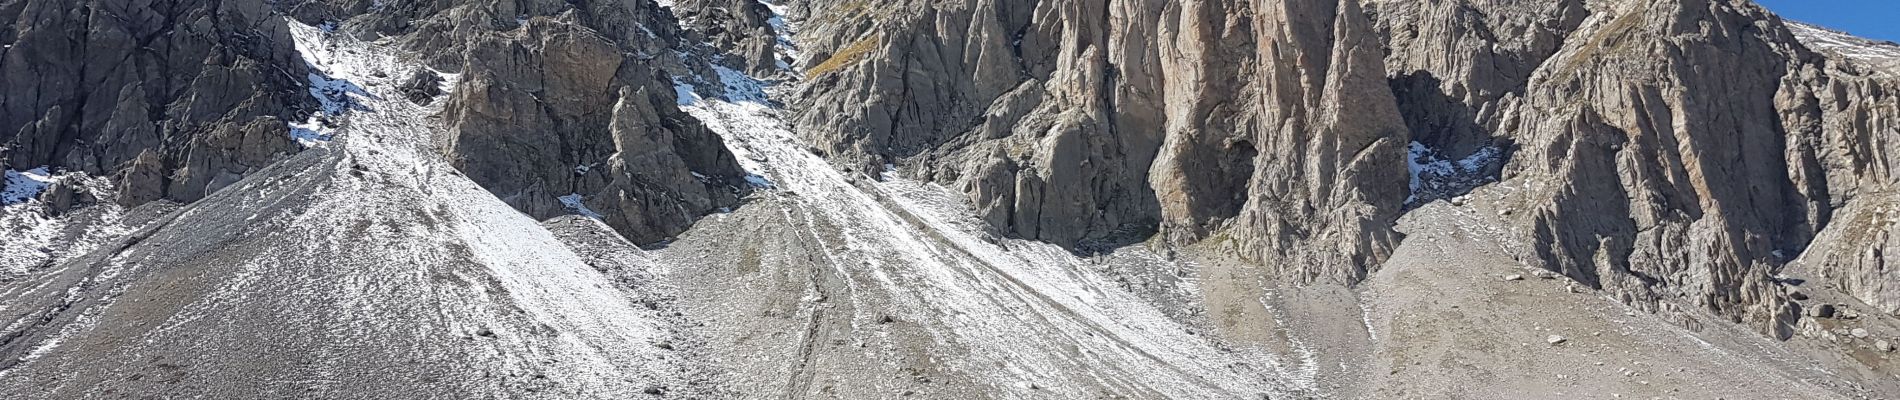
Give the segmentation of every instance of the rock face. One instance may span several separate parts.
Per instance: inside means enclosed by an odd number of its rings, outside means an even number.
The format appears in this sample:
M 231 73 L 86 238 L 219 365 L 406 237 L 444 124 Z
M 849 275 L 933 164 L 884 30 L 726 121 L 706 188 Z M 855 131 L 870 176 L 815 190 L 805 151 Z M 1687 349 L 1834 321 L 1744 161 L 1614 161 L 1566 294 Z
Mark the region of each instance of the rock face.
M 1246 258 L 1283 266 L 1294 280 L 1352 281 L 1377 264 L 1398 236 L 1389 228 L 1403 200 L 1405 126 L 1385 81 L 1377 34 L 1355 1 L 1224 2 L 1082 1 L 1001 2 L 965 1 L 861 10 L 839 5 L 811 6 L 833 11 L 809 17 L 799 33 L 809 55 L 801 124 L 823 151 L 862 169 L 898 163 L 918 175 L 964 188 L 995 228 L 1008 235 L 1050 241 L 1079 251 L 1142 240 L 1158 230 L 1175 243 L 1217 242 Z
M 1892 254 L 1900 254 L 1900 224 L 1896 224 L 1891 206 L 1900 200 L 1900 172 L 1893 161 L 1900 153 L 1900 85 L 1900 45 L 1873 42 L 1809 26 L 1795 24 L 1791 26 L 1804 42 L 1827 56 L 1826 81 L 1812 92 L 1820 103 L 1822 134 L 1805 140 L 1820 155 L 1830 207 L 1834 210 L 1810 247 L 1793 264 L 1834 283 L 1858 299 L 1889 314 L 1900 312 L 1900 274 L 1890 267 Z
M 1816 74 L 1811 57 L 1776 20 L 1751 3 L 1652 1 L 1601 5 L 1564 47 L 1529 78 L 1523 101 L 1507 112 L 1500 128 L 1522 146 L 1507 172 L 1533 183 L 1521 196 L 1534 242 L 1533 252 L 1547 267 L 1612 292 L 1632 303 L 1654 306 L 1665 299 L 1681 298 L 1732 318 L 1748 317 L 1773 327 L 1772 318 L 1783 313 L 1779 292 L 1769 283 L 1776 249 L 1805 247 L 1827 205 L 1809 183 L 1814 154 L 1788 142 L 1814 133 L 1790 115 L 1815 106 L 1801 97 L 1805 78 Z M 1737 27 L 1716 32 L 1702 29 L 1703 22 Z
M 444 102 L 442 115 L 449 128 L 443 148 L 456 167 L 518 209 L 543 219 L 573 212 L 576 205 L 584 205 L 636 243 L 656 243 L 684 230 L 699 216 L 736 203 L 743 172 L 715 134 L 678 109 L 673 76 L 683 76 L 687 82 L 719 82 L 710 65 L 680 53 L 710 50 L 687 45 L 698 39 L 684 37 L 669 13 L 650 1 L 582 3 L 555 1 L 496 1 L 461 4 L 382 3 L 365 1 L 312 2 L 286 7 L 311 23 L 341 19 L 341 31 L 360 37 L 394 36 L 433 68 L 462 76 Z
M 1507 199 L 1505 208 L 1535 211 L 1514 214 L 1532 247 L 1523 256 L 1643 308 L 1699 307 L 1783 336 L 1796 312 L 1771 276 L 1792 261 L 1834 278 L 1863 301 L 1893 308 L 1893 275 L 1880 267 L 1889 225 L 1875 216 L 1893 181 L 1881 162 L 1895 133 L 1891 79 L 1876 71 L 1892 63 L 1813 53 L 1776 17 L 1745 1 L 1556 1 L 1535 5 L 1485 1 L 1417 2 L 1373 1 L 1371 6 L 1389 45 L 1388 67 L 1416 140 L 1453 153 L 1472 150 L 1476 143 L 1504 143 L 1516 147 L 1496 195 Z
M 1492 136 L 1506 107 L 1522 97 L 1532 74 L 1564 45 L 1589 13 L 1584 0 L 1529 2 L 1491 1 L 1454 1 L 1432 2 L 1373 0 L 1364 2 L 1384 40 L 1391 86 L 1414 140 L 1453 159 L 1461 159 L 1492 142 L 1507 142 L 1512 138 Z
M 702 34 L 712 47 L 724 50 L 723 60 L 741 66 L 741 70 L 753 76 L 772 76 L 780 73 L 791 60 L 782 60 L 779 49 L 783 44 L 779 40 L 782 21 L 775 23 L 772 10 L 764 3 L 757 0 L 677 0 L 672 8 L 678 14 L 682 25 L 697 33 Z
M 121 175 L 121 199 L 135 204 L 162 198 L 192 202 L 269 163 L 276 156 L 298 150 L 281 118 L 304 108 L 308 97 L 301 89 L 305 68 L 292 47 L 285 23 L 260 0 L 161 2 L 121 0 L 53 1 L 0 1 L 0 49 L 0 85 L 9 92 L 0 98 L 0 148 L 11 165 L 25 167 L 46 165 L 98 175 Z
M 1895 279 L 1882 263 L 1891 229 L 1873 204 L 1892 197 L 1884 143 L 1894 136 L 1893 81 L 1812 52 L 1776 17 L 1750 2 L 1732 0 L 1398 1 L 1188 1 L 1088 0 L 905 2 L 872 8 L 853 2 L 813 1 L 793 4 L 806 72 L 797 123 L 820 151 L 852 169 L 878 170 L 891 163 L 907 174 L 963 188 L 996 231 L 1085 251 L 1147 239 L 1153 232 L 1174 245 L 1200 246 L 1259 263 L 1291 282 L 1356 282 L 1379 263 L 1399 237 L 1391 228 L 1408 194 L 1402 181 L 1408 141 L 1453 160 L 1490 150 L 1505 155 L 1476 168 L 1505 180 L 1488 193 L 1501 199 L 1525 258 L 1646 309 L 1700 308 L 1782 334 L 1795 309 L 1771 276 L 1809 248 L 1840 249 L 1806 257 L 1869 302 L 1893 308 Z M 1842 216 L 1864 221 L 1842 227 Z

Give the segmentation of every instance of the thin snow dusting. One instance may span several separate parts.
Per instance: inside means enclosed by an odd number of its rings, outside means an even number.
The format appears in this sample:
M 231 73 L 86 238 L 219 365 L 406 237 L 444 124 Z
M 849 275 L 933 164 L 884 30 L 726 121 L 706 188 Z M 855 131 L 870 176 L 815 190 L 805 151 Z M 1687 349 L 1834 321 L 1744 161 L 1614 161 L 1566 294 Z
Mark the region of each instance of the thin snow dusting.
M 603 218 L 603 216 L 587 207 L 584 202 L 582 195 L 575 193 L 557 198 L 564 206 L 568 212 L 579 215 L 598 220 Z
M 1872 40 L 1858 37 L 1845 33 L 1803 23 L 1788 23 L 1791 31 L 1805 44 L 1816 51 L 1841 56 L 1853 60 L 1869 62 L 1900 62 L 1900 44 Z
M 1052 244 L 985 237 L 971 219 L 973 211 L 952 192 L 937 186 L 894 179 L 886 183 L 868 183 L 868 177 L 849 177 L 803 147 L 767 94 L 775 89 L 759 80 L 721 70 L 727 92 L 725 98 L 682 97 L 683 109 L 720 134 L 747 170 L 778 184 L 775 199 L 802 205 L 782 209 L 790 219 L 837 227 L 843 246 L 825 250 L 831 268 L 841 275 L 862 267 L 883 288 L 875 292 L 901 294 L 884 300 L 938 320 L 925 323 L 956 345 L 971 349 L 966 356 L 944 361 L 987 382 L 1017 382 L 998 389 L 1016 392 L 1036 389 L 1057 397 L 1087 397 L 1091 394 L 1069 384 L 1043 388 L 1033 382 L 1077 382 L 1106 380 L 1175 398 L 1216 398 L 1237 393 L 1292 393 L 1313 391 L 1315 384 L 1304 366 L 1283 369 L 1279 356 L 1248 351 L 1224 351 L 1170 319 L 1149 304 L 1089 268 L 1088 262 Z
M 650 385 L 686 387 L 677 371 L 690 363 L 654 345 L 668 340 L 671 329 L 532 218 L 518 212 L 456 171 L 434 146 L 439 124 L 427 118 L 440 109 L 399 100 L 391 80 L 422 67 L 404 62 L 388 49 L 292 22 L 292 35 L 328 82 L 364 82 L 370 88 L 346 85 L 353 111 L 342 115 L 327 151 L 305 152 L 168 216 L 172 222 L 86 273 L 69 287 L 28 287 L 41 295 L 58 289 L 78 298 L 55 302 L 78 305 L 33 339 L 31 359 L 11 369 L 63 368 L 66 362 L 100 360 L 73 356 L 103 334 L 146 343 L 131 354 L 155 354 L 185 348 L 204 351 L 184 383 L 238 379 L 251 371 L 202 367 L 244 365 L 245 359 L 295 357 L 308 362 L 260 364 L 260 374 L 296 372 L 299 388 L 313 397 L 362 392 L 401 386 L 375 375 L 394 369 L 442 379 L 441 385 L 418 387 L 445 392 L 413 393 L 415 397 L 517 398 L 540 389 L 558 389 L 557 398 L 636 398 Z M 139 317 L 93 318 L 123 302 L 118 297 L 135 289 L 143 296 L 176 296 L 168 306 L 144 309 Z M 257 326 L 261 317 L 278 325 Z
M 0 277 L 33 274 L 35 269 L 44 269 L 89 251 L 106 240 L 123 234 L 129 229 L 121 224 L 123 209 L 114 203 L 102 201 L 85 206 L 84 217 L 50 215 L 46 206 L 33 196 L 58 180 L 69 179 L 78 182 L 78 188 L 96 198 L 107 198 L 112 190 L 110 181 L 102 177 L 92 177 L 79 173 L 68 173 L 56 176 L 44 174 L 44 167 L 17 173 L 9 170 L 8 200 L 14 198 L 12 192 L 17 189 L 22 196 L 19 202 L 10 202 L 0 209 L 0 236 L 6 239 L 0 242 Z M 26 194 L 28 188 L 32 188 L 32 194 Z M 26 183 L 15 182 L 16 177 Z M 11 293 L 0 293 L 3 297 Z

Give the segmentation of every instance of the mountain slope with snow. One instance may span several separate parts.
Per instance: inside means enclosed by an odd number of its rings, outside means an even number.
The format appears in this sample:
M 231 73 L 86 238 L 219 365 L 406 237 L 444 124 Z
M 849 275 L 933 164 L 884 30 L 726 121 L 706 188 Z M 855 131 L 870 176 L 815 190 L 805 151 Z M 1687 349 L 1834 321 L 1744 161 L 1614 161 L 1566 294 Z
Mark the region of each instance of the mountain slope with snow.
M 272 91 L 321 108 L 286 108 L 244 129 L 169 137 L 243 162 L 179 165 L 155 156 L 96 170 L 3 164 L 0 215 L 0 398 L 1055 399 L 1456 398 L 1888 398 L 1900 393 L 1900 284 L 1885 258 L 1897 253 L 1894 84 L 1881 65 L 1900 59 L 1900 48 L 1779 19 L 1743 0 L 1561 0 L 1552 2 L 1359 0 L 933 0 L 927 1 L 771 0 L 398 2 L 378 0 L 224 0 L 207 3 L 269 20 L 214 41 L 295 50 L 294 68 L 247 63 L 305 87 Z M 199 202 L 121 201 L 120 194 L 165 194 L 176 170 L 209 180 Z M 143 121 L 156 108 L 127 102 L 112 120 Z M 222 99 L 219 84 L 181 98 Z M 299 148 L 270 160 L 248 151 Z M 48 34 L 27 22 L 0 31 Z M 0 48 L 0 64 L 24 53 Z
M 627 292 L 536 222 L 503 203 L 450 168 L 432 148 L 430 111 L 402 101 L 387 77 L 414 67 L 395 61 L 388 51 L 311 29 L 296 30 L 308 47 L 337 52 L 316 66 L 369 87 L 328 146 L 314 148 L 263 171 L 43 277 L 7 284 L 6 322 L 0 334 L 0 389 L 16 398 L 105 397 L 181 393 L 218 397 L 284 397 L 627 398 L 661 386 L 687 393 L 695 362 L 674 356 L 661 344 L 676 340 L 656 309 L 638 306 Z

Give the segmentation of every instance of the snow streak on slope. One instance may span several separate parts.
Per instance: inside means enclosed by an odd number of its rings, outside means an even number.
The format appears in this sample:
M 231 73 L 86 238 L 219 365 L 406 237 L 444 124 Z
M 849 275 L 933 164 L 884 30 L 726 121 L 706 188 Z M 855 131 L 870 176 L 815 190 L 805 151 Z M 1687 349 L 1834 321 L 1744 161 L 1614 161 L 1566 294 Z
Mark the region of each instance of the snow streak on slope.
M 843 174 L 822 158 L 811 154 L 783 120 L 763 91 L 731 93 L 724 99 L 682 97 L 683 108 L 722 136 L 746 169 L 770 179 L 780 190 L 754 206 L 778 206 L 785 219 L 807 227 L 823 249 L 817 274 L 833 274 L 847 286 L 846 299 L 806 298 L 807 302 L 866 304 L 901 309 L 933 337 L 933 361 L 949 363 L 961 373 L 976 377 L 984 391 L 1002 397 L 1091 398 L 1105 395 L 1144 398 L 1228 398 L 1313 392 L 1311 377 L 1295 374 L 1272 355 L 1231 351 L 1200 337 L 1106 278 L 1085 268 L 1086 262 L 1053 245 L 1010 240 L 990 241 L 964 222 L 971 211 L 941 187 L 908 182 L 871 183 L 868 177 Z M 766 86 L 748 78 L 721 73 L 728 89 Z M 785 394 L 796 397 L 807 394 L 794 387 Z M 801 365 L 812 360 L 788 360 Z
M 1503 161 L 1503 152 L 1500 148 L 1493 146 L 1484 147 L 1462 159 L 1456 160 L 1444 159 L 1437 150 L 1415 141 L 1408 145 L 1408 167 L 1410 174 L 1410 194 L 1405 204 L 1412 204 L 1420 200 L 1430 200 L 1460 194 L 1478 186 L 1496 180 L 1495 176 L 1484 175 L 1486 169 Z
M 81 398 L 186 392 L 210 398 L 635 398 L 653 387 L 689 387 L 682 372 L 695 365 L 654 344 L 668 341 L 670 329 L 649 308 L 637 307 L 612 279 L 590 266 L 538 222 L 512 209 L 450 167 L 433 145 L 436 124 L 427 118 L 436 111 L 402 101 L 391 78 L 419 68 L 396 60 L 396 52 L 293 23 L 293 34 L 309 60 L 331 79 L 362 84 L 361 105 L 337 119 L 335 141 L 278 163 L 168 217 L 169 221 L 62 269 L 0 302 L 0 315 L 20 318 L 0 326 L 0 392 L 24 398 Z
M 665 365 L 653 343 L 662 341 L 663 330 L 642 314 L 603 275 L 584 264 L 574 253 L 532 219 L 511 208 L 449 167 L 430 144 L 431 126 L 422 119 L 431 112 L 400 101 L 381 101 L 402 97 L 389 94 L 364 96 L 374 105 L 351 118 L 343 156 L 353 170 L 378 171 L 384 179 L 346 180 L 337 185 L 338 192 L 355 194 L 329 196 L 296 226 L 329 225 L 360 219 L 362 194 L 392 192 L 408 196 L 379 199 L 393 202 L 391 211 L 428 210 L 442 217 L 438 229 L 413 232 L 389 232 L 400 238 L 424 238 L 443 246 L 463 245 L 467 260 L 485 269 L 451 274 L 488 275 L 497 285 L 440 298 L 444 306 L 461 305 L 472 320 L 456 322 L 479 336 L 496 336 L 508 346 L 532 351 L 559 363 L 560 379 L 590 391 L 586 395 L 632 396 L 629 378 L 656 375 L 650 368 Z M 372 81 L 369 70 L 392 71 L 384 76 L 408 76 L 394 71 L 405 67 L 386 57 L 375 57 L 373 49 L 357 48 L 325 66 L 329 72 L 352 80 Z M 503 320 L 481 321 L 479 317 L 504 318 L 506 308 L 533 322 L 513 332 Z M 374 309 L 380 284 L 370 283 L 352 302 Z M 396 246 L 375 259 L 397 260 L 414 253 Z M 304 30 L 300 42 L 308 41 L 311 32 Z M 469 297 L 488 301 L 469 304 Z M 393 81 L 376 86 L 393 88 Z
M 1893 42 L 1882 42 L 1858 37 L 1845 33 L 1803 23 L 1793 22 L 1786 24 L 1802 43 L 1819 52 L 1858 62 L 1868 63 L 1878 66 L 1893 66 L 1900 67 L 1900 45 Z
M 101 201 L 60 216 L 50 215 L 47 206 L 34 197 L 57 180 L 76 180 L 78 189 L 95 198 L 107 198 L 112 191 L 109 181 L 101 177 L 89 177 L 79 173 L 69 173 L 58 176 L 48 175 L 43 167 L 27 171 L 9 171 L 8 200 L 20 199 L 0 206 L 0 280 L 27 275 L 91 250 L 108 238 L 120 236 L 128 229 L 121 224 L 123 209 L 108 201 Z M 7 298 L 7 290 L 0 290 L 0 298 Z

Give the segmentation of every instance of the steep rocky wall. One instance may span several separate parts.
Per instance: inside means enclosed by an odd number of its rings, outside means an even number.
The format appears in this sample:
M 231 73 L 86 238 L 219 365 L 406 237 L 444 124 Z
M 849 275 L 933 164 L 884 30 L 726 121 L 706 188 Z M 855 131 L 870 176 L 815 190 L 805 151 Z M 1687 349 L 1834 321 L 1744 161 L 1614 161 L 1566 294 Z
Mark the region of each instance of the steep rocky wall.
M 1791 118 L 1815 105 L 1801 95 L 1807 78 L 1817 76 L 1812 57 L 1779 22 L 1751 3 L 1720 1 L 1652 1 L 1604 6 L 1557 56 L 1547 61 L 1532 79 L 1526 99 L 1502 127 L 1522 145 L 1508 172 L 1533 183 L 1525 217 L 1533 227 L 1535 254 L 1550 268 L 1643 305 L 1677 297 L 1733 318 L 1765 319 L 1782 312 L 1779 292 L 1770 282 L 1778 250 L 1804 248 L 1825 210 L 1824 195 L 1797 181 L 1814 175 L 1811 151 L 1786 145 L 1792 139 L 1819 133 Z
M 302 90 L 306 68 L 294 50 L 284 21 L 260 0 L 198 1 L 100 0 L 72 1 L 0 0 L 0 5 L 0 81 L 0 147 L 8 163 L 20 169 L 46 165 L 98 175 L 120 176 L 120 201 L 137 204 L 163 198 L 194 201 L 269 163 L 275 156 L 296 151 L 283 120 L 307 107 L 308 94 Z
M 1405 0 L 1363 0 L 1383 39 L 1392 88 L 1415 141 L 1440 151 L 1451 159 L 1461 159 L 1493 142 L 1508 142 L 1509 138 L 1492 136 L 1504 111 L 1522 97 L 1534 71 L 1563 46 L 1589 13 L 1584 0 L 1538 1 L 1469 0 L 1425 2 Z
M 1240 256 L 1287 270 L 1289 280 L 1353 281 L 1377 264 L 1398 236 L 1389 228 L 1405 196 L 1403 154 L 1406 130 L 1384 78 L 1378 38 L 1356 2 L 1320 1 L 1230 2 L 1224 1 L 1166 2 L 1125 0 L 1009 2 L 976 0 L 855 9 L 852 2 L 812 2 L 799 35 L 809 46 L 799 126 L 823 151 L 853 168 L 878 169 L 890 162 L 913 174 L 964 188 L 1000 233 L 1051 242 L 1081 251 L 1143 240 L 1158 231 L 1177 244 L 1217 242 Z
M 1891 199 L 1886 143 L 1894 139 L 1892 94 L 1881 74 L 1808 51 L 1780 19 L 1747 1 L 1710 0 L 1579 1 L 1536 4 L 1475 0 L 1428 3 L 1369 0 L 1387 43 L 1389 75 L 1416 140 L 1453 153 L 1472 151 L 1475 143 L 1503 143 L 1514 148 L 1512 163 L 1502 173 L 1514 209 L 1532 248 L 1525 257 L 1645 308 L 1666 309 L 1678 304 L 1706 308 L 1733 319 L 1754 321 L 1766 330 L 1782 331 L 1793 311 L 1773 276 L 1798 255 L 1863 300 L 1891 308 L 1894 277 L 1881 262 L 1890 227 L 1878 214 Z
M 772 10 L 759 0 L 678 0 L 671 9 L 677 13 L 682 25 L 704 36 L 712 47 L 725 50 L 722 60 L 740 66 L 741 70 L 753 76 L 765 77 L 777 75 L 784 69 L 781 64 L 789 64 L 792 60 L 781 59 L 779 26 L 774 26 Z
M 1415 140 L 1453 159 L 1491 148 L 1504 149 L 1510 163 L 1490 166 L 1508 186 L 1525 188 L 1510 200 L 1531 260 L 1649 309 L 1696 306 L 1773 330 L 1794 312 L 1773 275 L 1820 237 L 1853 236 L 1849 249 L 1888 241 L 1883 234 L 1825 234 L 1845 208 L 1886 191 L 1884 142 L 1891 134 L 1889 89 L 1867 79 L 1851 79 L 1800 43 L 1778 18 L 1745 0 L 1394 1 L 1159 2 L 1126 0 L 901 2 L 871 8 L 855 1 L 795 2 L 805 54 L 799 125 L 823 153 L 853 169 L 878 170 L 890 162 L 906 173 L 963 188 L 999 233 L 1052 242 L 1083 251 L 1146 239 L 1152 231 L 1176 245 L 1203 245 L 1261 263 L 1291 281 L 1357 281 L 1397 239 L 1390 227 L 1404 200 L 1404 143 Z M 1829 258 L 1870 302 L 1880 302 L 1892 281 L 1875 251 Z
M 1794 264 L 1886 313 L 1900 313 L 1900 269 L 1893 268 L 1891 257 L 1900 253 L 1900 208 L 1900 168 L 1894 161 L 1900 158 L 1900 45 L 1864 41 L 1799 26 L 1820 51 L 1829 54 L 1826 83 L 1813 91 L 1821 105 L 1823 136 L 1807 139 L 1820 155 L 1833 212 L 1811 246 Z M 1832 53 L 1832 45 L 1865 46 Z
M 559 199 L 572 195 L 635 243 L 656 243 L 684 230 L 699 216 L 737 203 L 744 173 L 716 135 L 677 108 L 674 76 L 716 95 L 722 86 L 709 63 L 713 49 L 697 45 L 706 40 L 680 28 L 670 12 L 651 0 L 582 2 L 550 1 L 490 1 L 463 3 L 332 0 L 305 2 L 285 7 L 312 23 L 339 21 L 341 32 L 368 38 L 391 36 L 433 68 L 462 76 L 443 105 L 443 120 L 448 128 L 443 150 L 457 168 L 517 209 L 541 219 L 576 211 Z

